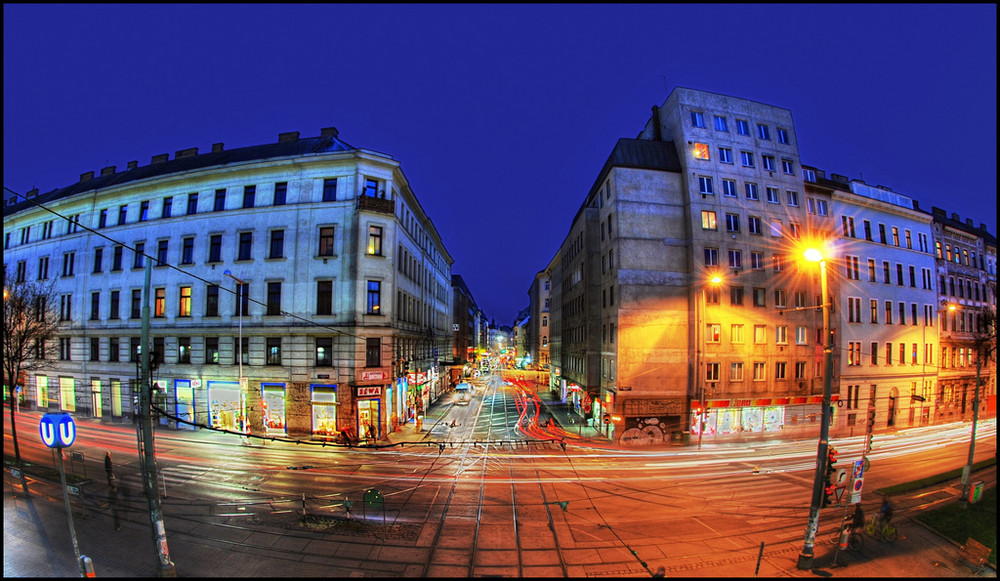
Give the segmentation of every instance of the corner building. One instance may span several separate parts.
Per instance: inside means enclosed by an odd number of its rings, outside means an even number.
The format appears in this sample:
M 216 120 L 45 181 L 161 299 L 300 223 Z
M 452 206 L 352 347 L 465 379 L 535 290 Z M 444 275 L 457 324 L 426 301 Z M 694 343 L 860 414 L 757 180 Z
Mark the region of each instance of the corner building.
M 808 240 L 829 240 L 833 231 L 830 193 L 805 192 L 791 112 L 787 109 L 706 92 L 675 88 L 635 139 L 620 139 L 574 218 L 568 235 L 550 264 L 552 287 L 552 389 L 591 421 L 601 422 L 606 435 L 625 445 L 647 445 L 696 437 L 719 438 L 818 430 L 822 384 L 822 319 L 818 267 L 798 259 Z
M 5 259 L 17 276 L 55 281 L 63 324 L 57 345 L 44 346 L 50 365 L 25 380 L 24 395 L 34 406 L 116 421 L 130 421 L 135 396 L 145 260 L 153 260 L 150 306 L 153 353 L 159 363 L 153 377 L 166 412 L 188 422 L 238 431 L 298 438 L 335 438 L 342 429 L 359 435 L 370 425 L 376 438 L 417 416 L 448 384 L 437 357 L 452 352 L 451 258 L 396 161 L 386 154 L 349 146 L 329 127 L 318 137 L 300 139 L 298 132 L 280 134 L 277 143 L 226 150 L 220 142 L 201 155 L 195 148 L 155 156 L 147 167 L 131 161 L 121 173 L 114 166 L 83 174 L 80 182 L 45 194 L 29 192 L 26 199 L 4 207 Z M 164 417 L 160 421 L 184 429 L 192 426 Z

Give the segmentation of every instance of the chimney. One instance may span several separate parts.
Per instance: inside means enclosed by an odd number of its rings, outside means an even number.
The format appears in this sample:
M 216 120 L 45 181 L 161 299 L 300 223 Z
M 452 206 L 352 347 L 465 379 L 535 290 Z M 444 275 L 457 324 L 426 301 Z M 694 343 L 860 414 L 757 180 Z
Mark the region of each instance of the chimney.
M 198 152 L 198 147 L 193 147 L 195 148 L 190 148 L 179 150 L 175 153 L 175 159 L 179 159 L 187 157 L 196 156 Z
M 211 152 L 213 153 L 222 152 L 224 144 L 221 142 L 212 145 L 212 149 Z
M 127 170 L 135 169 L 138 165 L 138 161 L 129 161 L 127 164 Z
M 988 232 L 988 229 L 986 224 L 984 223 L 980 223 L 979 229 L 983 231 L 984 232 Z
M 936 207 L 932 207 L 932 214 L 936 216 L 945 217 L 946 217 L 946 213 L 943 209 Z
M 151 160 L 151 164 L 157 164 L 166 162 L 170 155 L 165 153 L 163 154 L 154 155 Z
M 659 110 L 658 106 L 654 105 L 652 107 L 652 120 L 654 131 L 654 139 L 657 141 L 662 141 L 661 129 L 659 121 Z
M 321 137 L 323 138 L 330 137 L 337 138 L 340 132 L 334 127 L 321 128 Z
M 90 171 L 85 173 L 81 174 L 80 179 L 80 183 L 88 182 L 89 181 L 94 177 L 94 171 Z
M 912 201 L 914 209 L 920 209 L 919 206 L 918 200 L 914 199 Z
M 295 132 L 289 132 L 279 133 L 278 139 L 278 143 L 291 142 L 297 141 L 301 132 Z
M 961 222 L 961 220 L 959 214 L 953 212 L 951 215 L 952 220 L 956 221 L 957 222 Z
M 99 175 L 104 176 L 114 174 L 116 170 L 116 166 L 109 166 L 101 169 L 101 174 Z
M 37 195 L 39 191 L 38 188 L 32 188 L 34 189 L 27 191 L 26 196 L 27 198 L 31 198 Z

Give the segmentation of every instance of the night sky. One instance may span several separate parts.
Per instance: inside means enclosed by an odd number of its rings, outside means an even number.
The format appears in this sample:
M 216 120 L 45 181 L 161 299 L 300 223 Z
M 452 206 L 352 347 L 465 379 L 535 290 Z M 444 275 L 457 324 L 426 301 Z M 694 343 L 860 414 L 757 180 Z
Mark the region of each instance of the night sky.
M 527 291 L 535 274 L 549 263 L 618 137 L 635 137 L 675 85 L 749 99 L 791 109 L 803 163 L 912 196 L 926 211 L 935 205 L 996 230 L 996 5 L 737 5 L 446 5 L 162 6 L 4 5 L 4 186 L 22 194 L 37 186 L 42 193 L 77 182 L 81 173 L 136 160 L 147 166 L 154 155 L 224 142 L 226 149 L 276 142 L 280 132 L 299 131 L 302 137 L 318 136 L 321 127 L 337 126 L 343 142 L 388 154 L 397 159 L 479 306 L 499 324 L 509 324 L 528 303 Z

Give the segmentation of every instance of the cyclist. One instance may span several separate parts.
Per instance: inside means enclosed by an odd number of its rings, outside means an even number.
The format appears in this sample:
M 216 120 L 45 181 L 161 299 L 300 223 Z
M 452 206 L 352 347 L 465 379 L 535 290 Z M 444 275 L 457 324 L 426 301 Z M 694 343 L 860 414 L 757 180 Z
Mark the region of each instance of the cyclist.
M 888 526 L 892 518 L 893 514 L 893 509 L 890 501 L 887 496 L 884 500 L 880 510 L 880 523 L 882 527 Z

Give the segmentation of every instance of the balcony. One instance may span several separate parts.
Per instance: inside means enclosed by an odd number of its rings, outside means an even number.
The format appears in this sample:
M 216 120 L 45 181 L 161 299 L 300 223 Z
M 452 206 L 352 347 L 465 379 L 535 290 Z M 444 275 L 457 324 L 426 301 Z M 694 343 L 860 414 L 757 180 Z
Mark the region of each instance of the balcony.
M 368 211 L 390 215 L 394 215 L 394 200 L 389 199 L 377 198 L 363 195 L 358 197 L 358 211 Z

